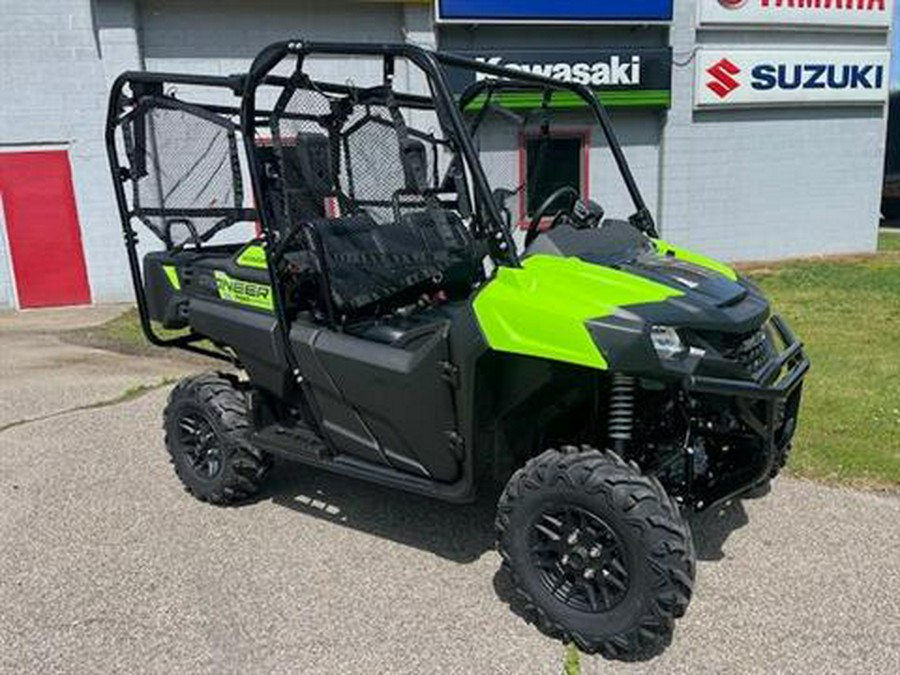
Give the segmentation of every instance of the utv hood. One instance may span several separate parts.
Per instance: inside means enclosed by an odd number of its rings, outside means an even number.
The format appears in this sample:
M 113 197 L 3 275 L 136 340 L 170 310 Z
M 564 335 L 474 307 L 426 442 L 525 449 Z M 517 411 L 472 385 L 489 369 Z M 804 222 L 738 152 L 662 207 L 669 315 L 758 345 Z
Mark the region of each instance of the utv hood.
M 738 335 L 758 329 L 769 316 L 768 303 L 753 286 L 741 278 L 728 266 L 661 241 L 650 240 L 626 223 L 613 223 L 598 230 L 574 230 L 562 227 L 539 238 L 520 268 L 499 268 L 494 278 L 483 287 L 474 300 L 475 314 L 489 345 L 496 350 L 605 369 L 611 366 L 643 373 L 657 365 L 654 352 L 648 351 L 651 326 L 665 326 L 692 331 L 710 331 Z M 635 360 L 652 362 L 635 364 Z

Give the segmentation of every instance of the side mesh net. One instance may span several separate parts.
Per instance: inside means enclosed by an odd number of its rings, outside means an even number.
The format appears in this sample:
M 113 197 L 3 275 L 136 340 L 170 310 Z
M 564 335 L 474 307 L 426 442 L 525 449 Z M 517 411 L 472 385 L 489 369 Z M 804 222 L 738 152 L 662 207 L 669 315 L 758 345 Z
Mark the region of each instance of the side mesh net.
M 224 118 L 218 118 L 171 100 L 149 98 L 142 101 L 131 121 L 124 126 L 125 142 L 132 180 L 132 205 L 134 214 L 170 248 L 188 243 L 201 244 L 211 239 L 217 232 L 242 219 L 242 182 L 234 127 Z

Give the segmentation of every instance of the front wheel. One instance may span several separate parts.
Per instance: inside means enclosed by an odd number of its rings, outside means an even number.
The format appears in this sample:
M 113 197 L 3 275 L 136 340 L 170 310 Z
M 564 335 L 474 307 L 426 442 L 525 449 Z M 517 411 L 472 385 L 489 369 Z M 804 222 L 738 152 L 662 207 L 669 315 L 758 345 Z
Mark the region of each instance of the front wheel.
M 562 451 L 550 450 L 533 459 L 512 476 L 500 500 L 496 525 L 499 551 L 531 618 L 548 636 L 574 642 L 584 653 L 600 653 L 608 658 L 635 659 L 659 653 L 670 640 L 675 619 L 683 615 L 690 600 L 695 572 L 695 555 L 689 528 L 676 506 L 656 479 L 643 475 L 634 464 L 627 464 L 612 452 L 570 447 Z

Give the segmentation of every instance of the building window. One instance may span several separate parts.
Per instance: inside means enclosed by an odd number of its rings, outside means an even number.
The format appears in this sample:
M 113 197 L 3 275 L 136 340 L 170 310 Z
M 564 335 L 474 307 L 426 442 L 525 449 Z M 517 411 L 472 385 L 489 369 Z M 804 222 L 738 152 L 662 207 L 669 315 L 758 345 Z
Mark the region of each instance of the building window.
M 527 184 L 525 218 L 530 218 L 548 196 L 561 187 L 568 186 L 576 188 L 581 195 L 585 197 L 585 185 L 583 185 L 585 140 L 582 135 L 572 136 L 530 137 L 525 139 L 525 160 Z M 546 214 L 550 216 L 555 215 L 556 211 Z

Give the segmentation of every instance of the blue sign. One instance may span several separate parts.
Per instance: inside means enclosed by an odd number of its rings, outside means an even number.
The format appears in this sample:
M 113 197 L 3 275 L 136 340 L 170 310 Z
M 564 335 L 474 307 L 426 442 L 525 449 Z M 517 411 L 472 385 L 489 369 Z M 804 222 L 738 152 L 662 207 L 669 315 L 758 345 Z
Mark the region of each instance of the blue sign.
M 483 22 L 500 22 L 507 23 L 530 22 L 536 23 L 547 22 L 622 22 L 671 21 L 673 11 L 673 0 L 437 0 L 437 17 L 439 21 L 476 23 Z

